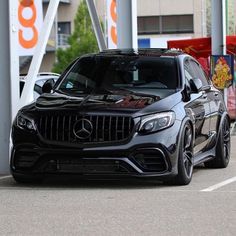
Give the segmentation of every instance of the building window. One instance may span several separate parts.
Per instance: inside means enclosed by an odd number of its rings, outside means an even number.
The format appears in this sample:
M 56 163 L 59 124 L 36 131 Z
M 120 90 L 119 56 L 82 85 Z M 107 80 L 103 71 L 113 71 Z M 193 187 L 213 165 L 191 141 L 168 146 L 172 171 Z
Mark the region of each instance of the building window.
M 183 33 L 192 33 L 194 32 L 193 27 L 193 15 L 172 15 L 170 16 L 152 16 L 138 17 L 138 33 L 141 34 L 171 34 L 176 33 L 174 34 Z
M 138 32 L 139 34 L 152 33 L 150 34 L 160 32 L 159 16 L 149 16 L 147 17 L 138 17 Z
M 68 39 L 71 33 L 71 22 L 58 22 L 58 46 L 61 47 L 67 47 L 68 45 Z
M 71 22 L 58 22 L 58 34 L 66 34 L 70 35 L 71 33 Z
M 193 15 L 176 15 L 172 16 L 162 16 L 162 33 L 192 33 L 193 31 Z

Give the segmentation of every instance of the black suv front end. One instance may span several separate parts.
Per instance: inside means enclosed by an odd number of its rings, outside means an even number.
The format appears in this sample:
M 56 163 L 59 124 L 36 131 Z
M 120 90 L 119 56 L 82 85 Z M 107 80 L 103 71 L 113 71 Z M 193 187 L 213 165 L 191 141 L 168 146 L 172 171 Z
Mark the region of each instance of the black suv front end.
M 53 111 L 35 112 L 35 117 L 23 113 L 19 115 L 14 123 L 12 131 L 13 139 L 13 145 L 11 163 L 11 169 L 14 174 L 38 175 L 64 173 L 88 175 L 156 176 L 162 176 L 175 174 L 176 161 L 177 139 L 178 132 L 176 132 L 180 127 L 180 123 L 176 121 L 169 129 L 165 129 L 158 132 L 148 134 L 143 132 L 140 127 L 142 122 L 140 117 L 134 119 L 131 115 L 117 114 L 80 114 L 76 111 L 72 112 L 71 109 L 68 115 L 68 111 Z M 172 134 L 170 138 L 166 142 L 166 137 Z M 163 113 L 169 116 L 173 114 Z M 92 129 L 92 135 L 88 134 Z
M 177 174 L 178 144 L 179 133 L 181 128 L 183 112 L 176 106 L 181 102 L 182 96 L 178 89 L 180 82 L 178 75 L 178 69 L 176 57 L 167 53 L 163 57 L 163 50 L 156 55 L 144 52 L 134 53 L 124 53 L 111 51 L 111 52 L 88 55 L 76 60 L 70 68 L 57 82 L 51 93 L 41 95 L 36 102 L 21 109 L 18 113 L 12 128 L 12 148 L 10 164 L 13 177 L 18 181 L 22 181 L 24 177 L 42 177 L 46 174 L 71 174 L 101 176 L 170 177 Z

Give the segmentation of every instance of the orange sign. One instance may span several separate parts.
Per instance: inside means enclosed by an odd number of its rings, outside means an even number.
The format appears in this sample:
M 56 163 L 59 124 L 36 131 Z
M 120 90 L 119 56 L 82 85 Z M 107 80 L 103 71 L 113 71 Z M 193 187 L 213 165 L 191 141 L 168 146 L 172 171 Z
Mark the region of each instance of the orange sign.
M 42 25 L 42 0 L 19 0 L 18 8 L 18 12 L 19 30 L 18 34 L 20 50 L 20 56 L 28 55 L 32 55 L 35 47 L 38 41 L 39 31 Z
M 117 48 L 117 15 L 116 8 L 117 10 L 116 4 L 116 0 L 107 0 L 107 16 L 108 34 L 108 48 L 113 49 Z

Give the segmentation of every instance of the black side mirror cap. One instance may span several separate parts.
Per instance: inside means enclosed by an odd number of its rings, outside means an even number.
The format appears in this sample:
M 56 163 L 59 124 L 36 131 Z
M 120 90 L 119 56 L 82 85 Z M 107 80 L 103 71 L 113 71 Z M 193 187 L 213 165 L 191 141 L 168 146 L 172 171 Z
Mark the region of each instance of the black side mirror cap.
M 203 86 L 202 82 L 199 78 L 195 78 L 190 81 L 191 91 L 194 93 L 199 93 L 201 90 L 202 92 Z
M 53 88 L 53 86 L 55 82 L 51 79 L 48 80 L 43 84 L 42 89 L 42 93 L 51 93 L 51 92 Z

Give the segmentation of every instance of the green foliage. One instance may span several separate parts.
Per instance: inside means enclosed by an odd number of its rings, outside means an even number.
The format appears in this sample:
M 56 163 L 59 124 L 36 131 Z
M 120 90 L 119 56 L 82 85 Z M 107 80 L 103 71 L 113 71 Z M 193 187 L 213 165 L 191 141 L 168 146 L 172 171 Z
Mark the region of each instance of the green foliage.
M 57 61 L 54 65 L 53 70 L 53 71 L 57 73 L 61 73 L 72 61 L 83 54 L 97 52 L 98 48 L 96 38 L 93 29 L 91 21 L 87 7 L 86 2 L 83 0 L 80 4 L 78 8 L 74 22 L 74 31 L 68 40 L 69 46 L 68 48 L 64 49 L 59 48 L 56 53 Z

